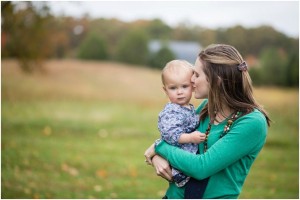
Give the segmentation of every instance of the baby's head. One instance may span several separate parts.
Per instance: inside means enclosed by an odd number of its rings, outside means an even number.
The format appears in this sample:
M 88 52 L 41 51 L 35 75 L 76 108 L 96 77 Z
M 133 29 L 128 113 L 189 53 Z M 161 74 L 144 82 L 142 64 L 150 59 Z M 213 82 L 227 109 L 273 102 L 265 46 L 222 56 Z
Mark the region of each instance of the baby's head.
M 190 80 L 193 74 L 193 70 L 192 67 L 193 67 L 190 63 L 184 60 L 173 60 L 169 62 L 168 62 L 164 68 L 163 67 L 162 74 L 162 82 L 165 87 L 165 85 L 167 80 L 173 76 L 184 75 L 190 75 Z
M 169 62 L 168 62 L 162 71 L 162 79 L 163 87 L 171 102 L 179 104 L 185 106 L 183 105 L 188 105 L 192 95 L 192 89 L 191 78 L 193 74 L 193 72 L 192 65 L 186 61 L 182 60 L 173 60 Z

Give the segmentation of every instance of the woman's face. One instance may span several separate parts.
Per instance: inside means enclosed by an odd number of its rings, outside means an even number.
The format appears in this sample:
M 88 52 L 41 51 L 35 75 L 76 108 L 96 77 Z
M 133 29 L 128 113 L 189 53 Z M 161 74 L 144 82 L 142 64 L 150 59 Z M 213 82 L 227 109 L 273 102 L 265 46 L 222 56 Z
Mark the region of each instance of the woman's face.
M 201 61 L 200 63 L 199 56 L 196 60 L 194 69 L 194 73 L 191 79 L 192 84 L 194 88 L 194 98 L 199 99 L 201 99 L 208 98 L 209 84 L 207 80 L 207 78 L 204 72 L 203 71 L 203 65 Z

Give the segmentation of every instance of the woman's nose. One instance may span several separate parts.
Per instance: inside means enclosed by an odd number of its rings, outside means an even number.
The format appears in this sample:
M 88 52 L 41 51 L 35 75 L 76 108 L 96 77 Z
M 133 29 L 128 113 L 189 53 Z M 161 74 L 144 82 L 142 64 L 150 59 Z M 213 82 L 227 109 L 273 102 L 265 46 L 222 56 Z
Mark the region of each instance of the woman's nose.
M 194 76 L 196 75 L 193 74 L 191 78 L 191 83 L 194 84 L 194 81 L 195 77 Z

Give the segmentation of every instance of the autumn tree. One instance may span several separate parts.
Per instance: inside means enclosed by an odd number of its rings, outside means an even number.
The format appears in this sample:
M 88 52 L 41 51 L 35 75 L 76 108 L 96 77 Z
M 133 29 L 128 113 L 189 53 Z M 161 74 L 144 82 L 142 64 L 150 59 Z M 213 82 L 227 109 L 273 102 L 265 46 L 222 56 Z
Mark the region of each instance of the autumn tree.
M 89 34 L 94 34 L 99 36 L 104 40 L 105 40 L 108 45 L 107 46 L 107 51 L 109 55 L 109 59 L 116 60 L 117 58 L 118 50 L 120 42 L 123 36 L 127 34 L 129 27 L 126 23 L 116 19 L 107 19 L 102 18 L 98 19 L 94 19 L 90 21 L 88 28 Z
M 15 57 L 19 62 L 22 69 L 26 72 L 30 72 L 36 69 L 42 70 L 42 64 L 43 60 L 51 54 L 52 48 L 50 40 L 50 33 L 47 28 L 48 28 L 49 22 L 52 18 L 49 12 L 49 8 L 43 2 L 39 2 L 39 6 L 34 6 L 32 2 L 1 2 L 2 28 L 2 32 L 7 38 L 5 46 L 3 47 L 4 55 Z
M 153 39 L 169 39 L 171 36 L 172 29 L 161 20 L 159 19 L 154 19 L 147 25 L 149 26 L 145 27 L 146 31 L 148 32 L 150 37 Z

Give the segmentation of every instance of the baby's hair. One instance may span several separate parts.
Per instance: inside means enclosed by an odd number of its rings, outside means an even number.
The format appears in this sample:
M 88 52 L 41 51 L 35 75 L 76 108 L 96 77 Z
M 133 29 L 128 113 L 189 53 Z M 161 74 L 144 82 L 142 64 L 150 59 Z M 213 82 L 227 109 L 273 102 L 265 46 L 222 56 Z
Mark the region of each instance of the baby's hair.
M 184 60 L 173 60 L 169 62 L 165 65 L 165 66 L 162 71 L 162 83 L 165 84 L 165 77 L 167 73 L 179 73 L 183 71 L 191 71 L 189 72 L 193 73 L 193 65 L 190 63 Z

